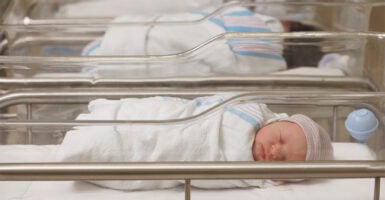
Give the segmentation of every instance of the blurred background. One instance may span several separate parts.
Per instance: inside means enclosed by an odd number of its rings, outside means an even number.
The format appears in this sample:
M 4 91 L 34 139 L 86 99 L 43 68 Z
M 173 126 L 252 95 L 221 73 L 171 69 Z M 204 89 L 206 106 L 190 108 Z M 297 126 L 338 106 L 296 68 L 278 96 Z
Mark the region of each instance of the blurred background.
M 370 27 L 370 31 L 374 31 L 385 32 L 385 6 L 380 6 L 382 7 L 376 7 L 372 10 Z M 0 0 L 0 18 L 6 6 L 10 0 Z
M 371 18 L 370 29 L 372 31 L 376 31 L 385 32 L 385 8 L 383 5 L 382 7 L 374 8 L 372 12 Z

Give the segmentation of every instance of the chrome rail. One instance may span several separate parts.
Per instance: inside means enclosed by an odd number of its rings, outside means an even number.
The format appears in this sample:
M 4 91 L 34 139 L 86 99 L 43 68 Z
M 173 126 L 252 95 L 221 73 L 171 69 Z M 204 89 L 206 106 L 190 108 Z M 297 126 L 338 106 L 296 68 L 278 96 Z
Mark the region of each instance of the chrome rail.
M 385 38 L 385 33 L 353 32 L 312 32 L 294 32 L 274 33 L 270 32 L 266 33 L 260 32 L 239 32 L 218 34 L 218 35 L 212 37 L 198 45 L 188 50 L 172 54 L 155 55 L 135 56 L 83 56 L 57 57 L 49 56 L 51 57 L 39 56 L 6 56 L 4 55 L 0 56 L 0 62 L 11 64 L 20 64 L 31 63 L 40 64 L 38 63 L 70 64 L 103 63 L 114 64 L 134 62 L 163 62 L 178 61 L 188 59 L 192 56 L 202 51 L 211 44 L 228 39 L 255 38 L 255 39 L 262 38 L 276 39 L 295 38 L 333 38 L 341 40 L 356 40 L 360 38 Z
M 76 180 L 160 180 L 164 179 L 171 180 L 185 180 L 185 199 L 190 199 L 190 181 L 197 179 L 295 179 L 358 178 L 375 178 L 374 193 L 374 199 L 377 200 L 380 196 L 380 178 L 385 177 L 385 161 L 315 161 L 313 162 L 187 162 L 145 163 L 22 163 L 18 164 L 14 163 L 6 163 L 0 164 L 0 181 L 19 181 L 24 180 L 37 181 L 46 180 L 53 181 Z
M 125 79 L 121 78 L 113 79 L 99 78 L 101 79 L 85 78 L 6 78 L 0 79 L 0 84 L 3 87 L 10 87 L 14 88 L 21 87 L 46 87 L 69 86 L 94 86 L 98 87 L 113 86 L 136 87 L 140 88 L 147 87 L 201 87 L 214 87 L 222 86 L 220 87 L 232 86 L 236 87 L 243 86 L 257 87 L 286 86 L 300 85 L 304 87 L 325 87 L 329 88 L 333 87 L 337 87 L 361 89 L 366 89 L 372 91 L 376 91 L 377 89 L 376 85 L 366 78 L 360 77 L 333 77 L 311 76 L 297 76 L 261 75 L 259 76 L 225 76 L 189 77 L 176 77 L 154 78 L 141 78 Z
M 135 162 L 125 163 L 25 163 L 0 163 L 0 180 L 31 180 L 35 181 L 40 180 L 123 180 L 155 180 L 168 179 L 172 180 L 187 179 L 291 179 L 338 178 L 368 178 L 385 177 L 385 161 L 335 161 L 279 162 L 169 162 L 139 163 Z
M 96 98 L 108 98 L 112 99 L 134 97 L 142 97 L 158 95 L 163 95 L 185 97 L 196 97 L 209 94 L 215 94 L 219 92 L 201 91 L 156 91 L 154 90 L 150 91 L 123 89 L 114 89 L 106 90 L 105 88 L 101 88 L 101 90 L 79 89 L 66 89 L 64 88 L 59 91 L 51 88 L 52 89 L 28 90 L 21 90 L 7 93 L 3 95 L 0 95 L 0 108 L 12 105 L 19 104 L 60 103 L 67 104 L 80 103 L 86 103 Z M 294 94 L 289 91 L 279 90 L 281 91 L 259 91 L 238 93 L 233 91 L 236 95 L 222 103 L 240 101 L 254 101 L 259 100 L 266 101 L 266 99 L 283 102 L 287 104 L 299 102 L 306 100 L 307 104 L 319 104 L 322 100 L 327 105 L 355 105 L 360 104 L 359 100 L 370 98 L 382 97 L 385 96 L 385 92 L 365 92 L 356 93 L 354 92 L 346 92 L 342 94 L 334 91 L 329 92 L 325 91 L 320 93 L 308 91 L 298 91 Z M 333 97 L 337 102 L 329 102 Z M 314 100 L 314 102 L 309 102 L 310 98 Z

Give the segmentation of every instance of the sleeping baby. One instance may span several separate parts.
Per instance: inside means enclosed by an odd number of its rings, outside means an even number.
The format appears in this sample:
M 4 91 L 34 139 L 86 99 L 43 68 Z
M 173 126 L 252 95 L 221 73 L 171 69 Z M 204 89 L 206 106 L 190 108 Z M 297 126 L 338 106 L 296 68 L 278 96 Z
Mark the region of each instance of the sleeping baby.
M 240 32 L 283 32 L 283 26 L 278 19 L 255 13 L 244 7 L 237 6 L 229 9 L 217 16 L 210 17 L 206 20 L 200 21 L 203 18 L 208 16 L 212 9 L 204 12 L 190 12 L 173 14 L 153 15 L 125 15 L 117 17 L 113 22 L 118 23 L 137 21 L 170 22 L 177 21 L 199 21 L 194 23 L 174 24 L 155 24 L 111 26 L 107 29 L 103 37 L 92 42 L 84 48 L 82 55 L 99 56 L 134 56 L 157 55 L 167 55 L 178 54 L 177 58 L 165 64 L 150 62 L 144 64 L 136 63 L 126 63 L 121 66 L 106 66 L 100 65 L 96 68 L 85 68 L 83 73 L 90 73 L 98 75 L 107 75 L 115 72 L 117 76 L 136 76 L 153 77 L 179 75 L 186 75 L 191 76 L 195 75 L 206 76 L 214 74 L 258 74 L 274 72 L 286 69 L 286 63 L 282 53 L 283 47 L 273 39 L 233 38 L 220 37 L 225 33 Z M 185 58 L 181 53 L 186 52 L 199 46 L 196 52 L 187 53 Z M 201 45 L 210 40 L 213 40 L 208 45 Z M 122 70 L 128 71 L 131 73 L 122 73 Z
M 191 12 L 171 14 L 123 15 L 116 18 L 112 23 L 124 23 L 136 21 L 159 22 L 155 24 L 137 24 L 110 26 L 102 37 L 88 44 L 82 51 L 83 56 L 135 56 L 164 55 L 159 62 L 144 60 L 140 62 L 125 62 L 121 64 L 100 64 L 83 68 L 83 73 L 98 77 L 150 77 L 232 75 L 236 74 L 247 75 L 255 75 L 281 72 L 298 67 L 318 67 L 323 70 L 312 69 L 312 71 L 326 72 L 337 75 L 350 75 L 354 72 L 348 67 L 353 64 L 354 60 L 345 55 L 338 56 L 334 55 L 324 59 L 324 54 L 318 44 L 323 41 L 318 38 L 283 38 L 248 36 L 237 36 L 223 35 L 227 33 L 260 33 L 283 32 L 312 31 L 320 31 L 317 27 L 287 20 L 282 21 L 273 17 L 253 12 L 246 7 L 236 6 L 227 9 L 223 12 L 214 16 L 209 16 L 213 9 L 208 8 L 205 12 Z M 189 21 L 195 23 L 168 23 L 176 21 Z M 203 21 L 203 17 L 209 17 Z M 290 73 L 298 73 L 297 70 Z M 330 64 L 325 64 L 326 60 Z
M 292 161 L 315 160 L 328 160 L 333 159 L 333 152 L 330 139 L 327 133 L 310 118 L 300 114 L 289 116 L 284 113 L 274 113 L 261 103 L 232 101 L 234 94 L 223 94 L 196 98 L 191 100 L 168 97 L 131 98 L 116 100 L 97 99 L 89 103 L 89 113 L 79 115 L 77 120 L 166 120 L 161 123 L 128 123 L 120 125 L 107 126 L 99 125 L 77 127 L 67 133 L 56 155 L 59 162 L 162 162 L 195 161 Z M 160 181 L 92 181 L 92 183 L 109 188 L 124 190 L 137 190 L 174 187 L 183 184 L 183 181 L 173 180 L 164 180 Z M 191 185 L 202 188 L 264 187 L 266 180 L 250 180 L 193 180 Z M 169 119 L 186 119 L 170 122 Z

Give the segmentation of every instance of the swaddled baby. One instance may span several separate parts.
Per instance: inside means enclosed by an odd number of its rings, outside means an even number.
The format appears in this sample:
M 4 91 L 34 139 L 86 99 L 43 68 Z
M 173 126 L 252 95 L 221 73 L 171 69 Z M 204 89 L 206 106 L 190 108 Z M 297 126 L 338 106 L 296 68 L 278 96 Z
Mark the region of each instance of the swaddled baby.
M 89 107 L 90 113 L 79 115 L 78 120 L 161 120 L 186 118 L 190 119 L 180 122 L 157 124 L 130 124 L 115 126 L 91 126 L 79 127 L 67 133 L 62 144 L 57 153 L 57 158 L 63 162 L 160 162 L 183 161 L 262 161 L 321 160 L 332 159 L 333 153 L 329 136 L 311 119 L 303 115 L 288 116 L 284 113 L 274 113 L 268 109 L 266 105 L 254 102 L 233 104 L 229 102 L 223 106 L 216 106 L 233 96 L 232 94 L 225 94 L 198 98 L 191 100 L 169 97 L 132 98 L 117 100 L 98 99 L 90 102 Z M 184 183 L 177 180 L 169 181 L 93 181 L 93 183 L 109 188 L 127 190 L 149 189 L 174 187 Z M 203 188 L 226 188 L 237 187 L 264 186 L 264 180 L 194 180 L 191 185 Z M 217 107 L 210 112 L 203 112 L 215 106 Z M 203 117 L 189 118 L 202 113 Z
M 200 22 L 169 25 L 164 24 L 113 26 L 109 27 L 102 38 L 95 41 L 86 46 L 82 53 L 83 55 L 98 56 L 124 56 L 167 55 L 178 54 L 179 58 L 166 63 L 148 62 L 144 64 L 132 63 L 125 63 L 121 65 L 101 65 L 85 68 L 83 73 L 90 73 L 96 76 L 155 77 L 164 77 L 177 75 L 194 76 L 201 76 L 231 74 L 257 74 L 274 72 L 286 69 L 286 63 L 282 55 L 283 46 L 266 39 L 238 38 L 228 38 L 220 35 L 233 32 L 282 32 L 283 28 L 278 19 L 252 12 L 246 8 L 236 6 L 229 9 L 217 16 L 210 17 L 206 20 Z M 125 15 L 117 17 L 113 23 L 123 23 L 137 21 L 171 22 L 176 21 L 196 21 L 208 16 L 213 7 L 204 12 L 190 12 L 173 14 L 153 15 Z M 189 53 L 194 47 L 200 49 Z M 210 44 L 202 45 L 211 40 Z M 186 57 L 180 53 L 187 53 Z

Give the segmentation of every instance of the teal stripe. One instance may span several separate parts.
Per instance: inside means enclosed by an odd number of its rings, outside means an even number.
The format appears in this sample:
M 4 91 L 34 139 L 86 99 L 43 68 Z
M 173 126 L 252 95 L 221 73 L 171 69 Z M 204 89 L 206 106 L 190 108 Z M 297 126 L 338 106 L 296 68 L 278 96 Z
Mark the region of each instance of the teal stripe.
M 93 51 L 101 46 L 101 42 L 100 41 L 86 51 L 85 54 L 86 55 L 91 55 L 89 54 L 93 52 Z
M 259 123 L 256 119 L 245 113 L 239 110 L 232 108 L 226 108 L 225 111 L 227 111 L 235 115 L 236 115 L 245 121 L 249 123 L 253 126 L 255 130 L 258 130 L 260 127 Z
M 225 14 L 225 16 L 253 16 L 253 13 L 250 11 L 245 10 L 243 11 L 236 11 Z
M 237 26 L 226 26 L 226 30 L 229 32 L 271 32 L 270 29 L 266 28 L 256 27 L 243 26 L 239 25 Z
M 215 24 L 222 28 L 224 28 L 225 27 L 223 23 L 220 19 L 213 17 L 208 19 L 210 20 L 208 21 L 210 21 Z M 205 17 L 209 14 L 204 12 L 202 12 L 194 11 L 190 13 L 195 14 L 202 15 L 204 17 Z
M 270 54 L 257 52 L 247 51 L 234 51 L 235 54 L 245 56 L 249 56 L 265 58 L 269 59 L 280 60 L 284 60 L 283 56 Z
M 209 21 L 213 22 L 215 24 L 224 29 L 227 29 L 227 27 L 225 27 L 225 26 L 222 21 L 223 20 L 221 20 L 217 18 L 210 18 Z

